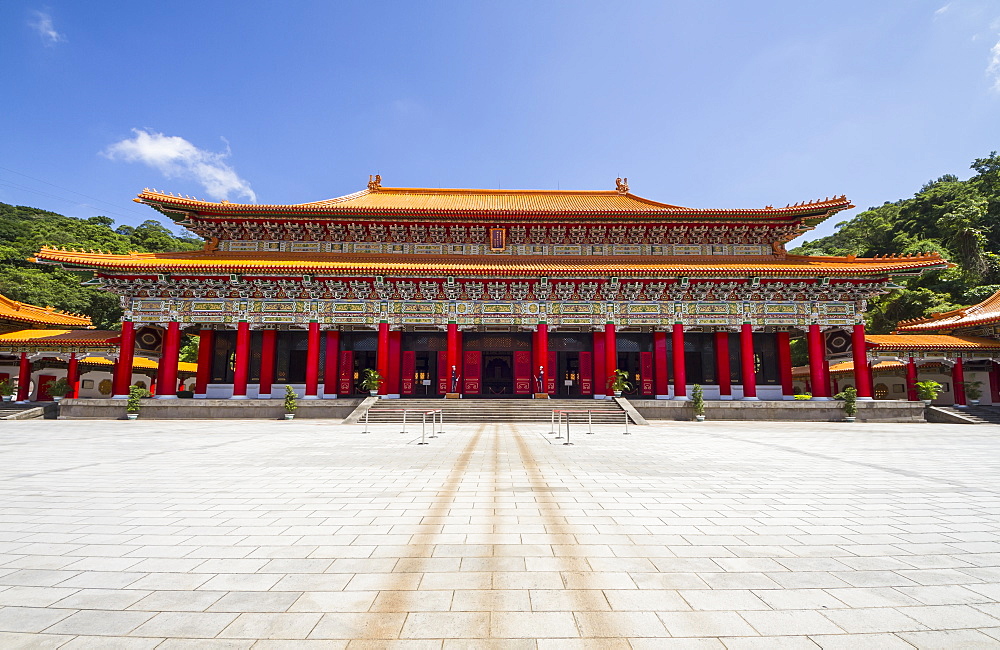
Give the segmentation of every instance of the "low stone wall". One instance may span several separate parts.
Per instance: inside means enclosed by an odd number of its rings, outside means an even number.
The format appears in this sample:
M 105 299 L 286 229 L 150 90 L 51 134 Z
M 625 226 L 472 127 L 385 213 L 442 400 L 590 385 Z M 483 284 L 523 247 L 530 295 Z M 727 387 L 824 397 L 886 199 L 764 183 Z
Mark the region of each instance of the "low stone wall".
M 843 421 L 844 415 L 841 402 L 779 401 L 746 402 L 742 401 L 706 401 L 706 420 L 819 421 Z M 867 422 L 925 422 L 923 402 L 887 401 L 858 401 L 857 420 Z M 690 402 L 667 400 L 639 400 L 629 399 L 631 403 L 642 416 L 648 420 L 690 421 L 694 419 L 694 412 Z
M 284 415 L 283 399 L 218 400 L 214 399 L 177 399 L 171 400 L 145 399 L 141 401 L 140 419 L 280 419 Z M 125 399 L 63 399 L 59 406 L 59 419 L 125 419 Z M 348 416 L 362 400 L 351 398 L 330 400 L 298 400 L 298 408 L 295 412 L 295 419 L 342 419 Z

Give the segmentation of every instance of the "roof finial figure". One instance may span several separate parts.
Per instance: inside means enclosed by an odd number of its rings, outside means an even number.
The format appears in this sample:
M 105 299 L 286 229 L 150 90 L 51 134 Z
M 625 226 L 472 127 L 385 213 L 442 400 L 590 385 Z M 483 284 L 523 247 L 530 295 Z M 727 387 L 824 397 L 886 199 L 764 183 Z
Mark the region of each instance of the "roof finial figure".
M 629 193 L 628 179 L 620 177 L 616 179 L 616 189 L 619 193 L 624 194 Z
M 369 176 L 368 189 L 373 191 L 377 190 L 381 188 L 381 175 L 377 174 L 373 176 L 371 175 Z

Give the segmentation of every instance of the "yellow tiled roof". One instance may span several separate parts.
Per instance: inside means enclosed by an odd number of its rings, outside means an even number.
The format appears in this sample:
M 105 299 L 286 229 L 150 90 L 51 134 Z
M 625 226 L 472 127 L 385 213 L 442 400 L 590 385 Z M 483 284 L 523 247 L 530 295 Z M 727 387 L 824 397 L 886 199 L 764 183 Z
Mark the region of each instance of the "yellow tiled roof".
M 600 214 L 724 215 L 747 215 L 785 217 L 828 214 L 853 207 L 844 195 L 777 208 L 770 206 L 758 209 L 695 209 L 649 200 L 627 192 L 609 191 L 511 190 L 434 188 L 400 188 L 378 187 L 331 199 L 301 204 L 243 204 L 206 201 L 145 188 L 135 200 L 139 202 L 181 210 L 219 214 L 236 213 L 321 213 L 330 211 L 368 213 L 450 213 L 467 212 L 541 214 L 545 213 Z
M 50 347 L 56 348 L 66 346 L 70 347 L 83 345 L 95 347 L 106 347 L 111 348 L 118 347 L 120 332 L 107 330 L 67 330 L 45 329 L 24 329 L 0 334 L 0 347 L 15 345 L 19 346 Z
M 1000 321 L 1000 290 L 980 303 L 964 308 L 932 315 L 930 318 L 905 321 L 901 322 L 897 328 L 898 332 L 913 332 L 943 330 L 947 330 L 984 325 L 990 323 Z
M 157 370 L 158 366 L 157 360 L 137 356 L 133 358 L 133 367 L 136 368 Z M 114 361 L 101 357 L 86 357 L 79 360 L 80 363 L 103 366 L 112 366 Z M 197 364 L 188 362 L 178 362 L 178 371 L 188 373 L 197 373 Z
M 852 373 L 854 368 L 853 361 L 846 361 L 838 363 L 831 364 L 829 369 L 831 374 L 845 374 Z M 876 363 L 870 365 L 873 371 L 887 370 L 904 366 L 903 362 L 895 361 L 883 361 Z M 793 368 L 792 373 L 793 377 L 803 377 L 808 378 L 810 375 L 810 367 L 807 365 Z
M 1000 350 L 1000 341 L 988 338 L 959 335 L 944 335 L 904 334 L 872 335 L 866 335 L 866 341 L 870 349 L 883 350 L 973 350 Z
M 486 276 L 540 276 L 545 275 L 600 276 L 614 275 L 629 276 L 662 275 L 754 274 L 759 273 L 793 276 L 880 274 L 941 266 L 947 263 L 935 254 L 907 257 L 881 258 L 853 258 L 788 256 L 736 257 L 723 258 L 605 257 L 431 256 L 421 255 L 351 255 L 328 253 L 245 253 L 210 251 L 171 253 L 134 253 L 122 255 L 43 248 L 36 256 L 37 261 L 101 270 L 130 271 L 136 273 L 189 272 L 218 273 L 277 272 L 367 274 L 377 273 L 398 276 L 415 276 L 431 274 L 460 274 Z
M 17 301 L 0 295 L 0 320 L 8 320 L 33 324 L 46 325 L 86 327 L 91 325 L 91 317 L 59 311 L 52 307 L 41 307 Z

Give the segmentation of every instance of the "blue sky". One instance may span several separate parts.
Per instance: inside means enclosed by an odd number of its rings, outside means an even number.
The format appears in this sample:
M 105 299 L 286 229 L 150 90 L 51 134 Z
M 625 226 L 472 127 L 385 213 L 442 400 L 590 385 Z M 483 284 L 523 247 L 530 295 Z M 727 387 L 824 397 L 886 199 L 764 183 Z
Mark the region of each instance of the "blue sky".
M 690 207 L 762 207 L 845 194 L 861 209 L 911 195 L 925 182 L 948 172 L 966 178 L 970 161 L 1000 147 L 1000 4 L 987 0 L 609 2 L 211 2 L 29 2 L 4 0 L 0 10 L 0 202 L 36 206 L 75 216 L 106 214 L 121 223 L 137 223 L 156 214 L 130 201 L 144 186 L 215 200 L 304 203 L 362 190 L 370 173 L 380 173 L 386 186 L 613 189 L 615 176 L 628 176 L 633 194 Z M 809 237 L 831 232 L 831 221 Z

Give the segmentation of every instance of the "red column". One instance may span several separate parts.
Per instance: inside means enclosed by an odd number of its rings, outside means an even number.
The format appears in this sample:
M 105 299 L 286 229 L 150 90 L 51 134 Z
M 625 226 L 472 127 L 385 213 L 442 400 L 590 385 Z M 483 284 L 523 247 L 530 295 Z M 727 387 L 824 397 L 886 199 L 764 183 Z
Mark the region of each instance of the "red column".
M 828 377 L 825 371 L 825 356 L 823 335 L 818 324 L 813 324 L 809 326 L 807 337 L 809 352 L 810 382 L 812 390 L 812 400 L 827 401 L 831 398 L 828 393 L 829 389 Z
M 461 373 L 459 366 L 459 362 L 461 355 L 461 346 L 459 338 L 458 324 L 449 322 L 447 325 L 447 330 L 446 377 L 449 392 L 460 392 L 457 386 L 452 388 L 451 383 L 452 372 L 457 376 Z
M 66 396 L 67 397 L 73 399 L 77 398 L 79 395 L 79 382 L 78 361 L 76 353 L 71 353 L 67 365 L 67 382 L 69 385 L 69 391 Z
M 550 377 L 550 370 L 548 362 L 548 334 L 547 323 L 539 323 L 537 327 L 537 341 L 536 352 L 537 356 L 535 374 L 540 377 L 544 376 L 544 381 L 543 385 L 536 387 L 538 393 L 548 393 L 547 389 Z
M 916 388 L 916 384 L 918 380 L 918 376 L 916 364 L 913 357 L 909 357 L 906 366 L 906 377 L 907 399 L 909 401 L 918 401 L 918 394 Z
M 615 325 L 612 323 L 607 323 L 605 327 L 605 346 L 605 375 L 604 379 L 606 392 L 606 397 L 614 397 L 614 392 L 611 388 L 610 380 L 617 366 L 617 352 L 615 330 Z
M 383 378 L 387 378 L 389 371 L 389 326 L 387 322 L 379 322 L 376 364 L 376 369 Z M 384 380 L 379 390 L 379 395 L 383 395 L 387 394 L 388 385 Z
M 863 323 L 854 324 L 852 339 L 854 374 L 855 385 L 857 392 L 857 398 L 863 400 L 869 400 L 873 399 L 871 373 L 867 356 L 865 338 L 865 327 Z
M 607 381 L 607 374 L 605 366 L 605 352 L 604 348 L 605 338 L 604 332 L 594 330 L 592 333 L 593 357 L 593 365 L 594 399 L 605 399 L 605 388 L 601 383 Z
M 957 357 L 952 372 L 952 377 L 954 401 L 956 406 L 966 406 L 967 403 L 965 389 L 965 383 L 963 361 L 961 357 Z
M 399 397 L 401 390 L 402 330 L 390 330 L 389 335 L 388 373 L 386 376 L 386 383 L 387 393 L 396 397 Z
M 756 365 L 754 349 L 752 325 L 748 323 L 744 323 L 741 328 L 741 366 L 742 372 L 743 400 L 752 401 L 757 401 L 755 366 Z
M 277 335 L 277 331 L 272 329 L 266 329 L 262 331 L 261 352 L 261 363 L 258 387 L 258 398 L 265 399 L 269 399 L 271 395 L 273 388 Z
M 338 388 L 339 335 L 338 330 L 332 329 L 326 331 L 324 377 L 324 398 L 337 398 Z
M 249 323 L 240 320 L 237 327 L 235 356 L 234 359 L 234 369 L 233 390 L 232 399 L 247 399 L 247 387 L 249 371 L 250 345 L 250 336 Z
M 1000 364 L 992 360 L 989 375 L 991 402 L 992 405 L 1000 405 Z
M 134 323 L 130 321 L 123 321 L 121 328 L 119 357 L 113 375 L 113 387 L 112 394 L 113 398 L 124 399 L 128 397 L 132 376 L 135 341 L 135 334 Z
M 17 398 L 17 402 L 24 402 L 28 401 L 30 394 L 31 368 L 32 364 L 28 358 L 27 353 L 22 352 L 20 358 L 20 364 L 18 381 Z
M 667 360 L 667 331 L 657 330 L 653 332 L 654 340 L 654 393 L 657 398 L 668 398 L 669 390 Z
M 674 323 L 672 333 L 672 348 L 674 383 L 674 399 L 678 400 L 682 399 L 686 400 L 686 371 L 683 324 L 678 323 Z
M 318 322 L 310 322 L 308 327 L 306 369 L 305 384 L 305 392 L 303 398 L 309 400 L 318 399 L 319 364 L 321 339 L 320 331 Z
M 790 342 L 790 333 L 786 331 L 777 331 L 776 336 L 777 359 L 782 389 L 782 394 L 784 399 L 794 399 L 794 392 L 792 372 L 792 366 Z
M 205 398 L 207 394 L 207 388 L 211 375 L 212 367 L 212 361 L 214 354 L 214 329 L 201 329 L 199 336 L 198 359 L 197 366 L 196 381 L 194 395 L 195 398 Z
M 161 355 L 158 366 L 156 381 L 157 387 L 156 399 L 169 399 L 176 398 L 177 378 L 177 367 L 180 348 L 180 338 L 179 323 L 174 320 L 168 323 L 161 347 Z
M 729 335 L 728 331 L 717 331 L 714 333 L 715 365 L 721 400 L 732 400 L 731 381 L 730 352 L 729 349 Z

